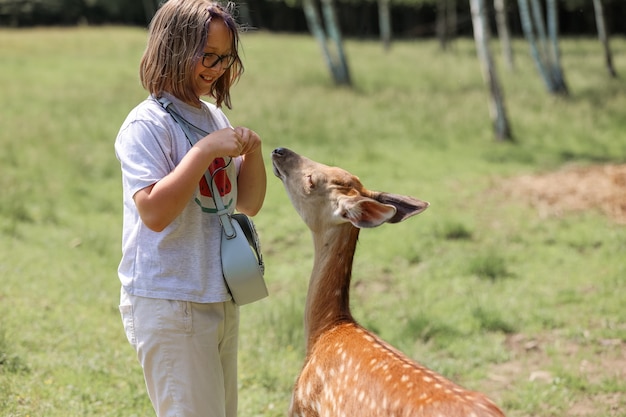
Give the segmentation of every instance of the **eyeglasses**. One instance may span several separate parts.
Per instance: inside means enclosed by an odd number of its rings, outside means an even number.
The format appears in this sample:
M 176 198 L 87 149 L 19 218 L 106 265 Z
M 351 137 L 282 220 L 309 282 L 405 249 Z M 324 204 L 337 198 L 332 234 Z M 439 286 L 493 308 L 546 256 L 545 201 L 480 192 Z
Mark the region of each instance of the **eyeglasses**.
M 208 68 L 214 68 L 217 64 L 221 62 L 222 69 L 227 69 L 231 67 L 234 63 L 237 57 L 233 55 L 220 55 L 213 53 L 204 53 L 202 59 L 202 65 Z

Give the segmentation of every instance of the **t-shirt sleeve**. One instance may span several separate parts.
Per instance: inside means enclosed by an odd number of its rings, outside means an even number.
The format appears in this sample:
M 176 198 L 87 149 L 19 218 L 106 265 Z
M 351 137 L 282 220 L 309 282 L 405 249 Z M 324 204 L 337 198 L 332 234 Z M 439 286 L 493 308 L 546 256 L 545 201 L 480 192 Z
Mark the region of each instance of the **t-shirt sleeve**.
M 123 185 L 131 198 L 136 192 L 157 182 L 174 169 L 175 165 L 172 159 L 172 140 L 166 129 L 148 121 L 136 120 L 131 122 L 120 130 L 115 145 L 116 154 L 121 164 Z

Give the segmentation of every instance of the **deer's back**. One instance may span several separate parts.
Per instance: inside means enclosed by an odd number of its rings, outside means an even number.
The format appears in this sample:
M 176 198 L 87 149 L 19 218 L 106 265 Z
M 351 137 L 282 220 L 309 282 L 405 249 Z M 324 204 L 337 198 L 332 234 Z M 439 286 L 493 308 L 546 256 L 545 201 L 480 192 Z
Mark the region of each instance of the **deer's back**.
M 343 323 L 332 328 L 320 336 L 312 347 L 294 389 L 290 415 L 309 416 L 413 416 L 432 417 L 436 416 L 457 417 L 503 417 L 502 412 L 484 395 L 466 390 L 431 370 L 414 362 L 405 355 L 355 323 Z

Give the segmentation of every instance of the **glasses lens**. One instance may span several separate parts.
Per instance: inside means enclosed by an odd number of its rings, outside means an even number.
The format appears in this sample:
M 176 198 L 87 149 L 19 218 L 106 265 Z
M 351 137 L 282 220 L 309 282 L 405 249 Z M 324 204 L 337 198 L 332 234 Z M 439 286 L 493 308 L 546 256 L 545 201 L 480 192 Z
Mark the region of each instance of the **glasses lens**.
M 202 62 L 204 66 L 208 68 L 212 68 L 216 66 L 221 60 L 222 68 L 226 69 L 230 68 L 233 64 L 235 60 L 235 56 L 229 55 L 222 56 L 212 53 L 207 53 L 203 55 L 203 60 Z
M 220 58 L 218 55 L 211 53 L 205 53 L 203 57 L 203 62 L 202 62 L 205 67 L 210 68 L 214 67 L 220 60 Z

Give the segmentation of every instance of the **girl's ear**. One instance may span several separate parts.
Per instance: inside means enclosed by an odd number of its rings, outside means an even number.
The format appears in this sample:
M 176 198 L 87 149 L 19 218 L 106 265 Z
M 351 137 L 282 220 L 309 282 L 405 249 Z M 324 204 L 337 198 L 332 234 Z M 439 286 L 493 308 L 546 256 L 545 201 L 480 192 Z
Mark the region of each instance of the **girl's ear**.
M 351 222 L 356 228 L 371 228 L 379 226 L 393 218 L 396 213 L 396 208 L 392 205 L 384 204 L 370 198 L 361 196 L 341 199 L 337 212 L 341 218 Z

